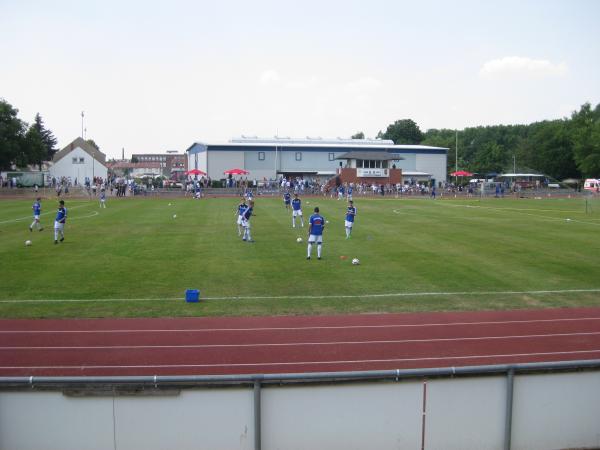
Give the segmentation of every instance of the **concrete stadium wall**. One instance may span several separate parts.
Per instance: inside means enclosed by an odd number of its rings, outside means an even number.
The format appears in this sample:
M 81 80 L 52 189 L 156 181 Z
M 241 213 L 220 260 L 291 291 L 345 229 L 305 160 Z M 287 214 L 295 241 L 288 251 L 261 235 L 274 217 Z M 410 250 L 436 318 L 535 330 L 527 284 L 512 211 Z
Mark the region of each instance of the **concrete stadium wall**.
M 376 449 L 421 448 L 423 435 L 425 449 L 503 449 L 507 376 L 480 377 L 432 379 L 426 382 L 415 380 L 316 385 L 267 385 L 261 389 L 262 449 Z M 56 391 L 0 391 L 0 449 L 161 449 L 254 449 L 253 387 L 210 388 L 181 390 L 180 395 L 96 396 L 70 397 Z M 512 450 L 523 450 L 600 447 L 600 371 L 514 376 Z M 426 392 L 426 410 L 423 423 L 423 400 Z

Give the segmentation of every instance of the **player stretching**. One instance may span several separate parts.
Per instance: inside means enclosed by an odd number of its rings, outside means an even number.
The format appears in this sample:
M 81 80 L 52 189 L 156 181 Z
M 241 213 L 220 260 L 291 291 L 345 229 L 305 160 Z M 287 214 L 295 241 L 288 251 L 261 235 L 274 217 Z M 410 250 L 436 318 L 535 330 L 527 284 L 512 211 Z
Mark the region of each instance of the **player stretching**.
M 352 230 L 353 225 L 356 214 L 356 209 L 353 205 L 353 201 L 351 199 L 348 203 L 348 205 L 346 213 L 345 223 L 346 239 L 350 239 L 350 237 Z
M 283 197 L 284 203 L 286 210 L 289 210 L 290 208 L 290 203 L 291 197 L 290 193 L 286 191 Z
M 311 260 L 311 254 L 313 242 L 317 244 L 317 256 L 320 261 L 321 257 L 322 249 L 322 244 L 323 232 L 325 224 L 325 220 L 319 213 L 319 208 L 315 206 L 314 210 L 314 214 L 310 216 L 308 229 L 309 235 L 308 241 L 307 256 L 307 260 Z
M 59 201 L 59 206 L 54 226 L 54 238 L 55 236 L 54 244 L 57 244 L 59 240 L 58 238 L 60 234 L 60 242 L 64 241 L 64 226 L 66 222 L 67 214 L 67 210 L 64 205 L 65 202 L 62 200 Z
M 43 227 L 41 226 L 39 218 L 41 214 L 41 205 L 40 200 L 42 199 L 38 197 L 34 203 L 33 204 L 32 208 L 33 210 L 34 220 L 32 223 L 29 228 L 31 233 L 31 230 L 32 232 L 34 225 L 38 231 L 42 231 Z
M 249 201 L 249 206 L 244 210 L 243 217 L 242 225 L 244 229 L 244 234 L 242 240 L 249 242 L 254 242 L 251 237 L 250 230 L 250 222 L 249 222 L 253 212 L 254 201 Z
M 292 207 L 292 223 L 294 228 L 295 228 L 296 220 L 296 216 L 299 216 L 301 223 L 301 227 L 304 227 L 303 215 L 301 207 L 301 201 L 298 196 L 298 194 L 295 194 L 293 199 L 291 203 Z
M 243 224 L 243 218 L 244 212 L 247 208 L 246 200 L 243 197 L 238 206 L 236 212 L 237 218 L 237 222 L 238 236 L 242 236 Z

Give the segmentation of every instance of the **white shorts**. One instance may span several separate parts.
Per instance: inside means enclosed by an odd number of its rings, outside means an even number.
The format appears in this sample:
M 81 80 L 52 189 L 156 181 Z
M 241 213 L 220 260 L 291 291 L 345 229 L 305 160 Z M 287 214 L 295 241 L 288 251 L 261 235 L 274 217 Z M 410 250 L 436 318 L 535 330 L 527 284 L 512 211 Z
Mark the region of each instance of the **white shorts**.
M 352 222 L 345 220 L 345 227 L 348 228 L 352 228 L 353 226 L 353 222 Z
M 302 214 L 302 210 L 293 210 L 293 217 L 300 216 L 304 215 Z
M 40 215 L 34 215 L 34 220 L 39 221 L 39 219 Z
M 309 237 L 308 242 L 311 243 L 322 243 L 323 241 L 323 236 L 321 235 L 312 235 L 312 233 Z
M 60 231 L 64 230 L 64 223 L 60 223 L 55 221 L 54 228 L 56 230 L 60 230 Z
M 237 223 L 238 225 L 242 225 L 243 223 L 243 216 L 239 215 L 238 215 L 237 219 Z
M 250 228 L 251 226 L 250 227 L 250 223 L 249 221 L 244 219 L 243 221 L 242 219 L 242 226 L 245 228 Z

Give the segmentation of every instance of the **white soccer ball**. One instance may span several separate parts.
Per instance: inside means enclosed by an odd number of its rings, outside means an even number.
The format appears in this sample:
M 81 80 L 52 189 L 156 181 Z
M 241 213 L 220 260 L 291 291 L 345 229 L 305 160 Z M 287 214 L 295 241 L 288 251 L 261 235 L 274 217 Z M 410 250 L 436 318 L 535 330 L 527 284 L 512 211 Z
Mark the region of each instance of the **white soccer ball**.
M 178 216 L 175 214 L 174 213 L 173 218 L 176 218 Z
M 352 264 L 355 265 L 359 265 L 360 263 L 359 259 L 355 258 L 353 259 L 352 260 Z
M 329 222 L 330 221 L 326 220 L 326 224 L 329 224 Z
M 296 241 L 299 243 L 302 243 L 303 239 L 300 237 L 298 237 Z
M 27 240 L 26 242 L 25 240 L 25 245 L 27 246 L 31 246 L 32 244 L 33 243 L 29 240 Z

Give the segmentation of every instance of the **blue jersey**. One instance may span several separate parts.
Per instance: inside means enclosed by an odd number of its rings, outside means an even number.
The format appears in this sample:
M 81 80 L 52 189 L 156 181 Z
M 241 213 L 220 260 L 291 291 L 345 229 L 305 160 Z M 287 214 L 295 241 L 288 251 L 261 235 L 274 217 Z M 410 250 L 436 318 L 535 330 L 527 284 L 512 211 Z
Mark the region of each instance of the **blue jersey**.
M 310 227 L 310 234 L 313 235 L 322 235 L 325 224 L 325 219 L 320 215 L 315 213 L 311 216 L 309 221 Z
M 353 189 L 354 188 L 350 187 L 348 189 L 348 195 L 352 195 L 353 191 Z
M 64 224 L 66 221 L 67 213 L 67 209 L 63 207 L 59 207 L 56 218 L 56 222 Z
M 34 215 L 36 215 L 36 216 L 41 214 L 41 205 L 37 200 L 33 205 L 32 207 Z
M 106 196 L 105 192 L 101 192 L 100 197 L 101 200 L 105 200 Z
M 249 220 L 252 214 L 253 209 L 252 207 L 248 207 L 244 210 L 243 217 L 246 221 Z
M 354 222 L 354 220 L 356 213 L 356 208 L 354 207 L 348 207 L 346 213 L 346 221 L 350 222 Z
M 298 198 L 296 198 L 291 201 L 292 206 L 293 210 L 297 211 L 301 210 L 301 200 Z
M 291 203 L 290 202 L 290 198 L 291 198 L 290 194 L 286 192 L 284 195 L 284 202 L 287 204 Z
M 246 210 L 248 206 L 244 203 L 243 203 L 239 205 L 238 206 L 238 215 L 241 216 L 243 215 L 245 210 Z

